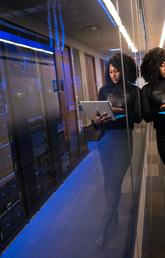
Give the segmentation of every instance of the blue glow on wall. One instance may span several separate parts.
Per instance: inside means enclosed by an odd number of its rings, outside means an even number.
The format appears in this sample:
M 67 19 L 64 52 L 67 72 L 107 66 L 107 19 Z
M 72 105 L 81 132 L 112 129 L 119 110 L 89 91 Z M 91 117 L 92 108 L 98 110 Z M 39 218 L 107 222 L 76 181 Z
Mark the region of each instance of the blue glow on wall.
M 61 4 L 59 1 L 58 6 L 59 16 L 59 20 L 61 28 L 61 32 L 62 36 L 61 41 L 61 50 L 63 51 L 64 50 L 65 40 L 65 31 L 63 21 L 61 8 Z

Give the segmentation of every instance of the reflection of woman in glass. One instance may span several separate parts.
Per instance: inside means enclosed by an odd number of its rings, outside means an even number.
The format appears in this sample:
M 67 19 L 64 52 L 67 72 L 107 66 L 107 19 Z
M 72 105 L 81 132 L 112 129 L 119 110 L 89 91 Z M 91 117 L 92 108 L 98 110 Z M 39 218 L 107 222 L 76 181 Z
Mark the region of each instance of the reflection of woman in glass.
M 146 122 L 154 121 L 154 126 L 156 130 L 156 134 L 158 150 L 161 158 L 165 165 L 165 108 L 165 49 L 163 49 L 158 47 L 151 50 L 144 56 L 141 67 L 141 73 L 145 80 L 148 84 L 144 86 L 142 91 L 143 107 L 143 116 Z
M 112 105 L 112 109 L 115 114 L 117 120 L 113 121 L 104 114 L 97 114 L 93 123 L 95 128 L 101 129 L 104 135 L 98 143 L 98 147 L 104 174 L 104 183 L 106 200 L 105 209 L 103 213 L 102 221 L 99 235 L 95 243 L 101 248 L 105 247 L 108 242 L 109 237 L 117 224 L 118 220 L 118 206 L 120 198 L 122 182 L 130 163 L 130 155 L 132 151 L 132 130 L 134 126 L 134 122 L 140 122 L 140 118 L 138 100 L 138 88 L 133 85 L 137 77 L 136 70 L 136 65 L 133 58 L 124 54 L 121 57 L 121 53 L 118 53 L 110 58 L 106 68 L 106 85 L 100 88 L 98 100 L 105 100 L 109 99 Z M 128 124 L 129 132 L 126 129 Z M 122 66 L 124 70 L 122 74 Z M 122 59 L 123 60 L 123 67 L 122 65 Z M 124 89 L 124 84 L 125 86 L 125 92 Z

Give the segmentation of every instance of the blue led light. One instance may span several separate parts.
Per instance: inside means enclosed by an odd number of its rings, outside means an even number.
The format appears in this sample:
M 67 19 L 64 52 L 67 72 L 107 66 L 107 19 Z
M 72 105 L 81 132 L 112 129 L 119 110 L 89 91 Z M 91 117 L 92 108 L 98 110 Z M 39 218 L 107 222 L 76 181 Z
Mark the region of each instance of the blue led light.
M 62 15 L 61 7 L 61 3 L 59 1 L 58 7 L 59 15 L 59 19 L 61 27 L 62 38 L 61 39 L 61 50 L 63 51 L 64 50 L 65 42 L 65 32 L 63 20 Z
M 39 42 L 28 39 L 26 39 L 22 37 L 12 34 L 11 33 L 0 30 L 0 42 L 3 42 L 9 44 L 15 45 L 17 46 L 26 48 L 41 52 L 42 52 L 53 55 L 51 54 L 53 54 L 52 48 L 51 50 L 50 47 Z
M 28 35 L 31 35 L 36 36 L 36 34 L 36 33 L 25 29 L 25 28 L 18 27 L 17 25 L 11 24 L 5 21 L 0 19 L 0 24 L 6 26 L 8 28 L 14 29 L 13 30 L 18 32 L 22 32 Z M 37 37 L 40 38 L 46 39 L 45 38 L 45 37 L 41 35 L 38 35 L 37 33 Z
M 165 115 L 165 111 L 162 111 L 157 113 L 160 113 L 158 114 Z
M 58 50 L 60 50 L 60 45 L 59 36 L 58 25 L 58 21 L 56 11 L 56 3 L 54 3 L 53 13 L 54 25 L 54 31 L 56 46 L 54 47 Z
M 118 114 L 114 116 L 116 117 L 114 118 L 119 119 L 127 116 L 124 114 Z

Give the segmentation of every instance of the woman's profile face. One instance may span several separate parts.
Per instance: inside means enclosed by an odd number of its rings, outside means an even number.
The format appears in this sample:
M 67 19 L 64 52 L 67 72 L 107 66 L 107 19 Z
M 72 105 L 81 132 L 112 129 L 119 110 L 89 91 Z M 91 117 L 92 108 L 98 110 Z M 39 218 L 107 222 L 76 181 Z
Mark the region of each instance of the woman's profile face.
M 119 82 L 121 73 L 120 72 L 119 70 L 114 67 L 110 64 L 109 69 L 109 75 L 113 83 L 115 84 Z
M 161 63 L 160 68 L 160 73 L 163 78 L 165 78 L 165 61 Z

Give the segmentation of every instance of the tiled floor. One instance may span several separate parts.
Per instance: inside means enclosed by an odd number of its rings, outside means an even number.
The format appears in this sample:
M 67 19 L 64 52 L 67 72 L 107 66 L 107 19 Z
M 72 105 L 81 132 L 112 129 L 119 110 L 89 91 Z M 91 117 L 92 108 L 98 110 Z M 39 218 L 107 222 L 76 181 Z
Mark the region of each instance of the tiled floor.
M 119 206 L 119 223 L 115 234 L 109 240 L 109 242 L 105 249 L 100 249 L 96 246 L 95 241 L 97 237 L 105 201 L 103 182 L 103 175 L 96 142 L 91 142 L 89 146 L 91 151 L 73 172 L 37 213 L 2 254 L 1 258 L 111 258 L 131 258 L 133 229 L 134 215 L 136 216 L 136 210 L 132 213 L 135 194 L 132 193 L 132 182 L 130 168 L 127 172 L 122 187 L 122 193 Z M 137 131 L 134 138 L 135 142 L 132 163 L 134 167 L 133 172 L 133 181 L 137 182 L 138 175 L 140 168 L 136 160 L 140 159 L 142 145 L 141 144 L 141 134 Z
M 149 146 L 148 161 L 148 166 L 147 187 L 146 204 L 145 221 L 145 225 L 143 247 L 143 258 L 165 258 L 165 167 L 159 157 L 157 149 L 155 134 L 155 130 L 151 127 L 150 136 Z

